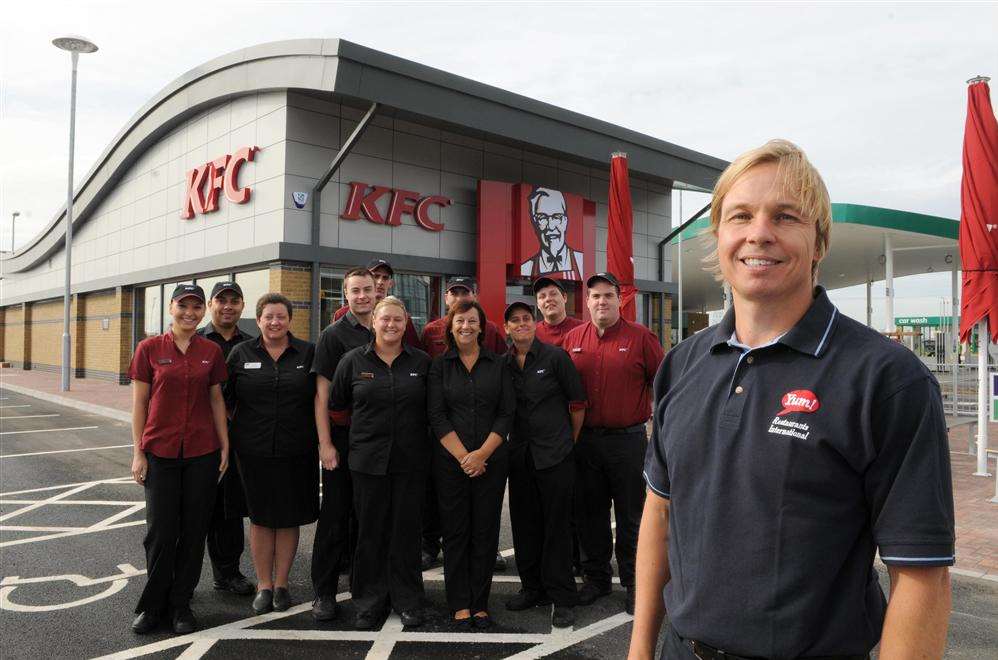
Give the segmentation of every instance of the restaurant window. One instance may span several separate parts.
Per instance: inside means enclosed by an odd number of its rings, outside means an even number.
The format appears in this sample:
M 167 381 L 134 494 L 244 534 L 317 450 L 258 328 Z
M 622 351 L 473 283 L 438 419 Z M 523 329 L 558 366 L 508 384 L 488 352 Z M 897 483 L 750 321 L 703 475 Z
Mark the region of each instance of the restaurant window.
M 441 306 L 440 296 L 441 282 L 441 277 L 433 275 L 420 275 L 404 273 L 396 273 L 391 294 L 401 299 L 404 303 L 416 329 L 421 333 L 427 323 L 437 317 L 437 313 Z
M 320 326 L 323 328 L 332 322 L 332 317 L 336 310 L 344 304 L 342 291 L 343 271 L 322 269 L 320 279 Z
M 137 289 L 139 294 L 136 303 L 136 308 L 142 316 L 136 327 L 140 328 L 140 332 L 136 339 L 136 344 L 143 339 L 162 333 L 162 285 L 158 284 Z
M 210 300 L 212 289 L 218 282 L 229 281 L 230 276 L 227 272 L 222 274 L 205 277 L 200 277 L 196 278 L 196 284 L 203 288 L 206 298 L 206 312 L 204 317 L 198 327 L 201 328 L 205 326 L 211 321 Z

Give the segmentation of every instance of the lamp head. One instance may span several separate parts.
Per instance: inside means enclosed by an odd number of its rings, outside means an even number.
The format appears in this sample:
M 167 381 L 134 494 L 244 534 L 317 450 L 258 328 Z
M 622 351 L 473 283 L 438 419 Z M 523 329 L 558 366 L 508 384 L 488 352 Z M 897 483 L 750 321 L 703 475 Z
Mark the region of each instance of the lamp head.
M 53 39 L 52 43 L 57 47 L 66 51 L 78 53 L 92 53 L 98 50 L 97 45 L 83 37 L 75 35 L 69 35 Z

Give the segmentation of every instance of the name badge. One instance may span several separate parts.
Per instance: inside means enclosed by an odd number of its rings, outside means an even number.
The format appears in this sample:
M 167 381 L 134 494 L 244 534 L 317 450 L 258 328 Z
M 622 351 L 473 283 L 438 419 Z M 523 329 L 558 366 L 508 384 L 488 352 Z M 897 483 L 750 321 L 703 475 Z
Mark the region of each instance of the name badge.
M 161 365 L 173 364 L 173 360 L 169 358 L 159 358 L 161 359 L 157 359 L 157 363 Z
M 245 362 L 244 365 L 244 369 L 261 369 L 263 363 L 259 362 Z
M 365 379 L 374 379 L 375 377 L 374 373 L 368 372 L 361 372 L 359 375 L 360 378 Z

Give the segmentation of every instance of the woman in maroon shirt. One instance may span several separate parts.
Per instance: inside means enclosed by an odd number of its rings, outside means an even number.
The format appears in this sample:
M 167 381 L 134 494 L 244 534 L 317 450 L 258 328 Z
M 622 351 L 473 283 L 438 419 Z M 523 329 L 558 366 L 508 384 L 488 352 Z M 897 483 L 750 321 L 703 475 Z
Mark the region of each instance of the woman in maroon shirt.
M 144 540 L 148 580 L 138 603 L 132 629 L 137 635 L 155 631 L 162 617 L 170 613 L 173 632 L 186 635 L 197 630 L 197 622 L 188 605 L 200 575 L 206 538 L 218 482 L 227 467 L 229 443 L 225 407 L 220 384 L 228 376 L 221 350 L 215 343 L 194 333 L 205 312 L 205 294 L 199 285 L 179 285 L 173 293 L 169 309 L 174 322 L 165 334 L 145 339 L 136 348 L 129 374 L 133 382 L 132 432 L 134 444 L 132 476 L 145 489 L 147 533 Z

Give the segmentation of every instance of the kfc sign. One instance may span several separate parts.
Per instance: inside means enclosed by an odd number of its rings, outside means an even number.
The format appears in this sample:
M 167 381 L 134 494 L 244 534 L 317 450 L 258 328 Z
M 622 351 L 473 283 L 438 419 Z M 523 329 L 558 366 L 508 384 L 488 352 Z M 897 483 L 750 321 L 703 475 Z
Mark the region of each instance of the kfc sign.
M 251 196 L 250 187 L 240 188 L 237 182 L 238 175 L 241 167 L 245 162 L 254 160 L 254 156 L 259 147 L 242 147 L 231 155 L 222 156 L 195 169 L 188 172 L 186 178 L 186 191 L 180 216 L 185 219 L 193 218 L 197 214 L 209 213 L 217 210 L 219 193 L 223 188 L 225 196 L 230 202 L 241 204 L 248 202 Z M 207 197 L 205 193 L 205 183 L 207 183 Z
M 411 215 L 419 226 L 429 231 L 437 232 L 443 230 L 444 224 L 435 222 L 429 215 L 430 206 L 447 207 L 453 202 L 450 198 L 438 195 L 422 196 L 416 192 L 357 182 L 349 182 L 350 189 L 345 206 L 340 218 L 347 220 L 359 220 L 362 216 L 372 223 L 400 226 L 402 214 Z M 390 194 L 390 198 L 386 215 L 376 205 L 380 199 Z

